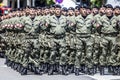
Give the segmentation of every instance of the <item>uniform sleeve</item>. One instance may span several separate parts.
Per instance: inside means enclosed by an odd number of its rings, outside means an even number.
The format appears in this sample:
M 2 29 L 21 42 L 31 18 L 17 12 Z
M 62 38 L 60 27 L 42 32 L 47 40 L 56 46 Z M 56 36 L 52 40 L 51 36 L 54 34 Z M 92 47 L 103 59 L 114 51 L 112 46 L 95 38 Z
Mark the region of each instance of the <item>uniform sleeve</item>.
M 91 27 L 92 25 L 93 19 L 87 19 L 86 23 L 86 27 Z
M 31 24 L 29 20 L 27 20 L 26 22 L 25 20 L 25 25 L 24 30 L 27 32 L 31 31 L 32 27 L 31 28 Z
M 108 23 L 107 18 L 106 20 L 104 16 L 101 18 L 102 26 L 106 27 L 104 26 L 110 26 L 109 21 Z
M 117 20 L 118 19 L 114 18 L 111 23 L 111 25 L 115 28 L 117 28 Z

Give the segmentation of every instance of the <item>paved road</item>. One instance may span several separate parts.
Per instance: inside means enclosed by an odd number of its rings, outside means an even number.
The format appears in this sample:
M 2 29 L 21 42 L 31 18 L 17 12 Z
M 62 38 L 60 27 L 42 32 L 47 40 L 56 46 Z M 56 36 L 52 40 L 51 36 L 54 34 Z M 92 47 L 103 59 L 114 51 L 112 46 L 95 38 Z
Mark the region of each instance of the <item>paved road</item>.
M 24 76 L 22 76 L 17 72 L 13 70 L 5 65 L 4 64 L 5 60 L 0 58 L 0 80 L 120 80 L 120 76 L 116 76 L 110 75 L 107 74 L 107 75 L 102 76 L 98 73 L 93 76 L 85 75 L 76 76 L 73 74 L 67 76 L 57 75 L 48 76 L 47 74 L 45 75 L 39 76 L 41 75 L 36 75 L 32 74 Z
M 57 75 L 48 76 L 47 74 L 45 75 L 39 76 L 41 75 L 36 75 L 32 74 L 30 75 L 22 76 L 17 72 L 13 70 L 10 68 L 9 68 L 5 65 L 4 64 L 5 59 L 4 61 L 4 59 L 0 59 L 0 80 L 96 80 L 90 77 L 91 76 L 84 75 L 76 76 L 73 74 L 67 76 Z

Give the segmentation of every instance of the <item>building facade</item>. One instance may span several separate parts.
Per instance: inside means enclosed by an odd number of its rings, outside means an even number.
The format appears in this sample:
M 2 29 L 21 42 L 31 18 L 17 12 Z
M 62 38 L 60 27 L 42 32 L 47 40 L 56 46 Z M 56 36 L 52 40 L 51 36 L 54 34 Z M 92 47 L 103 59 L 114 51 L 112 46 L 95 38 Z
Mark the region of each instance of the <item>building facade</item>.
M 46 3 L 44 2 L 47 0 L 3 0 L 3 4 L 6 6 L 8 6 L 12 8 L 19 8 L 27 6 L 33 7 L 38 6 L 45 6 Z M 74 1 L 75 5 L 77 2 L 77 4 L 84 3 L 84 2 L 88 4 L 89 2 L 88 1 L 90 0 L 72 0 L 70 1 Z
M 3 3 L 5 6 L 8 6 L 12 8 L 21 8 L 22 7 L 30 6 L 30 7 L 45 6 L 46 5 L 46 0 L 3 0 Z M 71 0 L 71 2 L 73 2 L 74 4 L 76 4 L 76 5 L 87 5 L 88 6 L 90 5 L 90 0 Z M 109 1 L 118 1 L 118 0 L 103 0 L 103 5 L 105 1 L 109 2 Z M 63 0 L 63 2 L 67 1 L 68 2 L 68 0 Z M 119 1 L 120 1 L 120 0 Z
M 3 0 L 3 4 L 6 6 L 8 6 L 12 8 L 19 8 L 28 6 L 32 7 L 44 5 L 46 3 L 41 4 L 43 3 L 39 2 L 43 0 Z

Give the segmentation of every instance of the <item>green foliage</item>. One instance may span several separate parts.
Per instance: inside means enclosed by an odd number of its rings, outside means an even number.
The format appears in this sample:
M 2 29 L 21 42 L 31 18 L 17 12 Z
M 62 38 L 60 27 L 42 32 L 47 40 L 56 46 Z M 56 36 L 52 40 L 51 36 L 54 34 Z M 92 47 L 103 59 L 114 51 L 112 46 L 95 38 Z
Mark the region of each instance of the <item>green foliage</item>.
M 103 3 L 103 0 L 90 0 L 91 4 L 91 7 L 96 6 L 100 7 Z
M 0 3 L 4 2 L 2 1 L 4 0 L 0 0 Z
M 50 5 L 55 3 L 54 2 L 53 0 L 46 0 L 46 5 Z

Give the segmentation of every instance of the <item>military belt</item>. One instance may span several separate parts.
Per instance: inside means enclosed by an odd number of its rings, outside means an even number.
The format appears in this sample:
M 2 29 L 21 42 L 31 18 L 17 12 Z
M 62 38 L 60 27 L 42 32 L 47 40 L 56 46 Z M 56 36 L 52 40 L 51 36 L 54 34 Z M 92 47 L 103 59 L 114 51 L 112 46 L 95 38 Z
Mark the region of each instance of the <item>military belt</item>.
M 84 38 L 88 38 L 92 36 L 89 34 L 85 35 L 87 34 L 76 34 L 77 37 Z
M 65 37 L 65 34 L 60 34 L 58 35 L 54 35 L 54 38 L 57 39 L 61 39 Z
M 38 39 L 38 37 L 36 36 L 28 36 L 24 39 Z
M 107 36 L 113 37 L 118 35 L 117 34 L 117 33 L 102 33 L 102 35 Z

